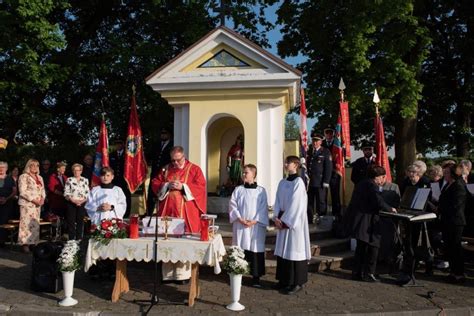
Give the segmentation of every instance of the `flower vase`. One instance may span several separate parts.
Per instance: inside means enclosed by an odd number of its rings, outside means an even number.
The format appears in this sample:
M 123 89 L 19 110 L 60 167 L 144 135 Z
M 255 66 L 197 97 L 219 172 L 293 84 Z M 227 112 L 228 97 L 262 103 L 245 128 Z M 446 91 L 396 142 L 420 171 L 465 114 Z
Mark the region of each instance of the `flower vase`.
M 58 305 L 66 307 L 75 305 L 79 302 L 76 299 L 72 298 L 73 291 L 74 285 L 74 281 L 75 271 L 70 271 L 72 272 L 62 272 L 63 285 L 65 298 L 60 301 Z
M 232 303 L 226 306 L 227 309 L 234 311 L 241 311 L 245 309 L 245 306 L 239 303 L 241 290 L 242 276 L 242 274 L 229 274 L 230 278 L 231 297 Z

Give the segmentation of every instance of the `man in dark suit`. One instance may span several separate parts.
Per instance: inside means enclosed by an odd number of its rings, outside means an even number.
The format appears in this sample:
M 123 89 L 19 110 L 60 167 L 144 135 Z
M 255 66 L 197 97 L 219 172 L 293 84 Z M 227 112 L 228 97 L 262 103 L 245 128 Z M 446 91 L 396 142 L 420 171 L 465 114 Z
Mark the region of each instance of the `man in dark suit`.
M 119 186 L 123 191 L 125 195 L 127 204 L 126 211 L 123 218 L 128 218 L 130 214 L 131 204 L 131 192 L 130 192 L 126 181 L 124 177 L 124 167 L 125 157 L 124 142 L 118 138 L 114 143 L 116 150 L 111 153 L 109 157 L 110 166 L 114 171 L 114 175 L 113 184 Z
M 381 195 L 381 190 L 386 172 L 383 167 L 372 165 L 367 171 L 367 178 L 359 183 L 355 188 L 348 208 L 349 212 L 353 213 L 352 234 L 357 241 L 357 245 L 355 253 L 355 263 L 353 269 L 352 278 L 356 280 L 364 279 L 369 282 L 378 282 L 375 276 L 375 272 L 378 253 L 380 247 L 381 233 L 380 218 L 379 213 L 381 209 L 387 212 L 396 212 L 396 209 L 392 207 L 385 201 Z
M 319 134 L 315 134 L 312 138 L 312 154 L 309 160 L 309 166 L 308 166 L 310 181 L 308 189 L 308 219 L 309 223 L 313 223 L 315 214 L 319 216 L 326 215 L 327 211 L 327 190 L 328 190 L 332 172 L 332 158 L 331 154 L 327 148 L 322 147 L 323 136 Z M 314 208 L 316 208 L 316 212 L 314 212 Z
M 331 178 L 329 184 L 331 194 L 332 208 L 332 215 L 337 217 L 341 217 L 341 210 L 340 191 L 341 179 L 342 179 L 341 175 L 336 172 L 335 167 L 335 158 L 336 157 L 332 156 L 332 171 Z M 322 146 L 328 149 L 331 155 L 334 153 L 332 149 L 334 142 L 334 136 L 335 130 L 329 125 L 328 128 L 324 129 L 324 139 L 322 143 Z
M 352 167 L 351 180 L 355 185 L 361 181 L 367 178 L 367 168 L 371 165 L 375 163 L 375 160 L 373 154 L 373 147 L 367 144 L 362 148 L 364 156 L 358 159 L 351 164 Z
M 172 134 L 170 130 L 166 128 L 162 128 L 160 135 L 160 141 L 159 146 L 156 146 L 152 159 L 152 167 L 151 172 L 150 179 L 154 179 L 162 168 L 163 168 L 171 162 L 170 152 L 173 146 Z M 152 190 L 151 181 L 148 187 L 147 204 L 147 213 L 150 217 L 152 215 L 155 209 L 156 200 Z

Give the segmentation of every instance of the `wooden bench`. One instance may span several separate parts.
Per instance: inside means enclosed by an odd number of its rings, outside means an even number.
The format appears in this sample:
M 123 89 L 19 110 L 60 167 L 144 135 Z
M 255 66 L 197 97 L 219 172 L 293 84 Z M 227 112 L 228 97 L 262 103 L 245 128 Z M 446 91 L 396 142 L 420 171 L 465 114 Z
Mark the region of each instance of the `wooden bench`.
M 4 224 L 0 225 L 0 228 L 5 229 L 8 233 L 10 241 L 10 247 L 14 247 L 12 246 L 16 243 L 15 240 L 15 235 L 17 234 L 18 224 L 13 224 L 7 223 L 9 224 Z

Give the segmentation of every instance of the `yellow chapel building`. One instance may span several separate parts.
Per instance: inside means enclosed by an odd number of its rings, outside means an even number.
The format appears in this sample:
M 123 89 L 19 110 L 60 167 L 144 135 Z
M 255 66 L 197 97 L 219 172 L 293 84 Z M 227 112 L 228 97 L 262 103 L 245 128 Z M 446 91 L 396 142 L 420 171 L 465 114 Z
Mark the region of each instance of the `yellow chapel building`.
M 209 193 L 216 193 L 227 180 L 227 153 L 239 135 L 244 136 L 244 162 L 255 164 L 258 169 L 257 182 L 267 190 L 269 206 L 274 203 L 277 186 L 283 175 L 283 170 L 285 139 L 285 128 L 284 119 L 289 110 L 297 104 L 301 79 L 301 72 L 234 31 L 224 26 L 220 26 L 210 32 L 194 44 L 154 72 L 146 79 L 146 83 L 159 93 L 174 109 L 174 144 L 183 146 L 189 160 L 200 166 L 207 180 L 207 189 Z

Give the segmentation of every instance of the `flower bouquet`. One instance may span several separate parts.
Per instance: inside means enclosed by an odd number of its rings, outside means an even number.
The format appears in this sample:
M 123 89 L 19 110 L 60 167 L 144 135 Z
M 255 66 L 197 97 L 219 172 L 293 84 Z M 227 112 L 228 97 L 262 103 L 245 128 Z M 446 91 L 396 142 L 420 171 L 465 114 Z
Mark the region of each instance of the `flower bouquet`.
M 79 250 L 80 250 L 78 242 L 74 240 L 69 240 L 66 244 L 62 250 L 57 261 L 59 264 L 59 270 L 62 272 L 71 272 L 76 270 L 80 268 L 80 261 Z
M 128 226 L 122 219 L 116 218 L 110 219 L 102 219 L 99 225 L 92 224 L 91 229 L 91 238 L 105 245 L 107 245 L 113 238 L 117 238 L 122 239 L 128 237 Z
M 65 245 L 57 261 L 59 264 L 59 270 L 62 272 L 63 284 L 65 298 L 57 303 L 61 306 L 71 306 L 75 305 L 79 302 L 72 297 L 74 286 L 74 281 L 75 271 L 80 268 L 80 261 L 79 250 L 80 252 L 79 242 L 73 240 L 69 240 Z
M 249 265 L 245 258 L 244 250 L 238 246 L 231 246 L 228 251 L 227 255 L 224 259 L 223 264 L 224 269 L 230 274 L 240 275 L 243 274 L 247 274 L 249 271 Z
M 226 257 L 224 259 L 223 264 L 224 268 L 229 274 L 230 279 L 231 299 L 232 303 L 226 306 L 227 309 L 234 311 L 240 311 L 246 308 L 245 306 L 239 303 L 240 297 L 242 279 L 242 275 L 249 272 L 249 265 L 245 258 L 244 250 L 237 246 L 231 246 Z

